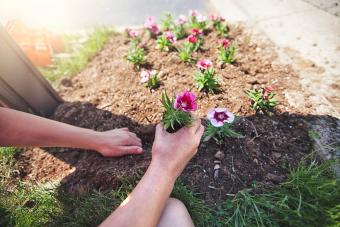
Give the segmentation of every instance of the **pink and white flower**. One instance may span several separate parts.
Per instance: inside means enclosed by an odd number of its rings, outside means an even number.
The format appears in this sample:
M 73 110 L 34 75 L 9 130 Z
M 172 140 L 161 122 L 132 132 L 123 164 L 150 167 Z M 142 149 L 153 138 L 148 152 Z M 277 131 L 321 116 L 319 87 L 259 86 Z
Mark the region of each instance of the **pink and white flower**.
M 197 17 L 197 22 L 201 23 L 206 21 L 207 19 L 207 17 L 201 14 L 197 15 L 196 19 Z
M 198 106 L 196 102 L 196 96 L 192 93 L 188 91 L 184 91 L 181 95 L 176 95 L 176 98 L 174 104 L 174 108 L 178 110 L 181 110 L 186 112 L 195 111 L 197 110 Z
M 187 41 L 191 43 L 196 43 L 198 40 L 199 39 L 195 36 L 191 34 L 191 36 L 190 34 L 187 38 Z
M 211 21 L 224 21 L 225 19 L 223 17 L 215 15 L 210 15 L 209 18 Z
M 129 37 L 131 37 L 133 38 L 139 36 L 139 32 L 136 30 L 130 30 L 128 31 Z
M 172 33 L 172 32 L 168 31 L 164 33 L 164 37 L 169 40 L 172 44 L 175 44 L 177 40 L 176 36 Z
M 222 46 L 226 49 L 227 48 L 230 46 L 231 42 L 229 39 L 223 38 L 225 39 L 221 39 L 221 41 L 220 41 Z
M 196 10 L 189 10 L 189 16 L 195 17 L 199 15 L 198 11 Z
M 224 123 L 231 123 L 233 122 L 235 118 L 234 114 L 230 112 L 225 108 L 216 108 L 208 111 L 207 117 L 213 126 L 218 127 L 220 127 L 224 125 Z
M 145 70 L 142 70 L 140 75 L 140 79 L 141 83 L 144 83 L 148 81 L 150 77 L 150 72 Z
M 144 25 L 146 29 L 147 28 L 151 33 L 156 34 L 157 34 L 161 31 L 160 30 L 158 26 L 154 20 L 155 19 L 151 16 L 148 16 Z
M 192 34 L 196 36 L 198 35 L 202 35 L 203 33 L 203 31 L 199 29 L 195 28 L 194 27 L 191 31 Z
M 174 22 L 178 25 L 182 25 L 186 23 L 187 21 L 187 19 L 185 15 L 179 15 L 178 19 Z
M 201 59 L 203 60 L 198 61 L 196 65 L 200 70 L 205 70 L 211 67 L 212 67 L 212 62 L 210 60 L 206 59 Z
M 143 83 L 147 82 L 150 78 L 151 77 L 153 77 L 157 75 L 157 71 L 155 70 L 150 71 L 144 70 L 142 70 L 140 75 L 140 79 L 141 83 Z

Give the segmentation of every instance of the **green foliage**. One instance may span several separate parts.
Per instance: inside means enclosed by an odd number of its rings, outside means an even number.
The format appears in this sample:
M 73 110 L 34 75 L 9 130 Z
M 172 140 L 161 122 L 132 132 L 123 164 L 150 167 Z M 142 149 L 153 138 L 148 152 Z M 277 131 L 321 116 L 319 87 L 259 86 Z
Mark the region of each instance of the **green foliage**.
M 222 209 L 218 212 L 219 220 L 224 220 L 218 225 L 229 226 L 297 226 L 323 226 L 334 223 L 337 217 L 333 213 L 340 201 L 340 191 L 334 175 L 330 170 L 331 164 L 328 162 L 318 165 L 314 161 L 309 164 L 301 163 L 296 169 L 291 172 L 286 182 L 282 184 L 272 192 L 257 195 L 253 195 L 250 190 L 244 190 L 240 192 L 232 199 L 228 200 L 223 204 Z
M 163 35 L 159 35 L 161 36 L 158 36 L 156 41 L 157 47 L 157 49 L 160 49 L 162 51 L 169 51 L 172 46 L 173 46 L 170 40 L 169 40 Z
M 172 31 L 175 35 L 177 39 L 181 39 L 185 37 L 187 34 L 187 33 L 184 26 L 182 25 L 178 25 L 174 24 L 172 30 Z
M 213 68 L 209 68 L 203 71 L 197 71 L 194 76 L 195 81 L 197 86 L 200 91 L 205 91 L 209 92 L 214 93 L 218 92 L 220 86 L 217 79 L 215 77 L 215 72 Z
M 174 132 L 184 126 L 188 126 L 192 124 L 194 119 L 193 118 L 190 114 L 190 113 L 179 110 L 174 109 L 174 99 L 170 100 L 165 90 L 162 94 L 162 104 L 165 109 L 165 111 L 163 114 L 163 119 L 162 119 L 165 130 L 166 129 Z
M 222 144 L 224 138 L 229 137 L 239 138 L 243 136 L 242 135 L 236 132 L 231 128 L 232 126 L 232 124 L 226 123 L 224 123 L 224 125 L 220 127 L 216 127 L 211 124 L 209 120 L 208 119 L 205 131 L 203 137 L 204 137 L 203 141 L 205 142 L 209 141 L 212 137 L 216 142 L 218 144 Z
M 87 64 L 92 57 L 101 50 L 110 37 L 116 33 L 112 29 L 105 27 L 96 27 L 89 35 L 86 42 L 77 48 L 71 47 L 71 45 L 76 46 L 74 42 L 78 43 L 79 36 L 71 37 L 65 37 L 64 39 L 66 43 L 66 52 L 71 56 L 67 58 L 61 58 L 54 56 L 52 65 L 45 68 L 40 68 L 41 72 L 46 79 L 53 83 L 57 83 L 60 79 L 66 76 L 69 77 L 73 76 L 80 72 Z
M 236 51 L 235 45 L 234 47 L 233 45 L 227 48 L 221 47 L 219 49 L 219 60 L 224 63 L 232 63 L 236 61 L 235 57 Z
M 202 29 L 200 30 L 204 31 L 202 30 L 206 29 L 207 25 L 207 22 L 206 21 L 198 22 L 197 17 L 195 16 L 190 16 L 189 19 L 188 24 L 190 28 Z
M 226 24 L 224 23 L 222 22 L 224 21 L 217 20 L 219 21 L 215 21 L 213 24 L 213 26 L 216 30 L 218 34 L 219 35 L 223 37 L 228 37 L 228 28 Z
M 160 85 L 160 80 L 157 73 L 153 75 L 150 75 L 150 77 L 148 81 L 147 82 L 146 87 L 150 89 L 155 89 L 159 87 Z
M 144 49 L 139 47 L 134 43 L 133 42 L 130 48 L 127 56 L 127 60 L 134 64 L 134 65 L 138 70 L 140 67 L 140 66 L 146 63 L 146 54 Z
M 264 97 L 264 95 L 265 89 L 261 88 L 262 89 L 257 89 L 249 90 L 245 91 L 245 93 L 251 100 L 251 108 L 258 112 L 260 110 L 266 113 L 268 113 L 279 103 L 274 99 L 275 93 L 271 92 L 270 91 L 267 98 Z
M 173 29 L 174 25 L 173 17 L 172 17 L 171 13 L 164 13 L 161 17 L 161 30 L 164 31 L 168 31 Z

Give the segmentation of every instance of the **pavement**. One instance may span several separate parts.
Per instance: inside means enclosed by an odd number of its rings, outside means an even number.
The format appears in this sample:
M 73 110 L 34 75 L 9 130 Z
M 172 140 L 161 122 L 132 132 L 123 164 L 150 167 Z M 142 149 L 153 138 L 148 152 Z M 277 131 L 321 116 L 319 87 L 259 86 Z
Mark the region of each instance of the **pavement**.
M 280 62 L 291 64 L 299 74 L 302 87 L 302 91 L 286 91 L 286 97 L 290 104 L 296 107 L 303 106 L 307 101 L 313 104 L 314 110 L 311 114 L 320 116 L 320 120 L 310 122 L 312 130 L 318 133 L 318 138 L 314 138 L 315 142 L 315 149 L 326 159 L 334 158 L 339 160 L 340 156 L 339 144 L 340 144 L 340 69 L 340 16 L 339 0 L 330 0 L 328 1 L 316 0 L 216 0 L 209 0 L 217 11 L 230 22 L 240 22 L 244 23 L 251 29 L 257 32 L 263 33 L 267 38 L 275 44 L 279 57 Z M 332 116 L 336 123 L 329 123 L 326 116 Z M 336 168 L 337 175 L 340 177 L 340 164 Z M 306 101 L 306 94 L 308 94 Z

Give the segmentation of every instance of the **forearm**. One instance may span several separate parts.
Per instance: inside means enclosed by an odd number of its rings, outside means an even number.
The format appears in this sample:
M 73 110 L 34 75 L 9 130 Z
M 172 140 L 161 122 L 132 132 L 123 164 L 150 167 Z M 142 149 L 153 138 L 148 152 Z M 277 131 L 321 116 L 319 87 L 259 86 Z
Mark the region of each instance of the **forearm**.
M 0 146 L 28 146 L 51 147 L 71 147 L 88 149 L 92 149 L 96 138 L 96 132 L 92 130 L 77 127 L 55 121 L 13 110 L 4 108 L 0 108 Z
M 120 227 L 124 226 L 145 227 L 149 227 L 156 226 L 158 222 L 167 201 L 173 188 L 177 175 L 173 174 L 162 166 L 155 162 L 152 161 L 146 173 L 133 191 L 115 211 L 101 224 L 102 227 L 107 226 L 115 226 Z

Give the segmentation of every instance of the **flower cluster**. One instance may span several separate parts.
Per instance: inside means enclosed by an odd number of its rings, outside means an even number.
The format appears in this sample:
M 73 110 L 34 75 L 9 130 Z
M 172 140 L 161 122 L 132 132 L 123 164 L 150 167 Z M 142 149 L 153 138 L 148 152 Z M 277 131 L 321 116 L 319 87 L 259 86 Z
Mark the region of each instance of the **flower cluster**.
M 204 91 L 214 93 L 219 91 L 219 85 L 218 81 L 215 77 L 215 71 L 212 66 L 212 62 L 211 61 L 207 59 L 203 59 L 203 60 L 198 61 L 196 66 L 198 67 L 199 71 L 196 72 L 194 76 L 197 86 L 200 91 Z
M 157 47 L 157 48 L 161 50 L 162 51 L 169 51 L 172 46 L 176 43 L 177 39 L 175 35 L 170 31 L 166 31 L 163 35 L 158 36 L 157 41 L 156 39 Z
M 192 29 L 193 28 L 204 30 L 206 28 L 207 24 L 207 17 L 199 13 L 195 10 L 191 10 L 190 12 L 189 10 L 189 25 Z
M 274 97 L 275 95 L 273 87 L 269 86 L 268 87 L 257 89 L 249 90 L 245 91 L 246 95 L 251 99 L 251 108 L 255 110 L 256 112 L 261 111 L 265 113 L 270 113 L 270 111 L 279 103 L 275 99 Z
M 174 132 L 184 126 L 188 126 L 193 123 L 194 119 L 190 113 L 197 110 L 198 106 L 196 102 L 196 96 L 192 93 L 188 91 L 184 91 L 182 94 L 178 94 L 172 99 L 169 98 L 166 92 L 163 92 L 162 97 L 162 104 L 165 110 L 162 121 L 165 129 L 171 132 Z
M 150 32 L 151 36 L 154 36 L 159 34 L 160 32 L 159 26 L 157 24 L 154 20 L 155 19 L 151 16 L 148 16 L 144 25 L 145 28 Z
M 209 110 L 209 111 L 207 115 L 208 122 L 204 136 L 204 141 L 208 141 L 212 138 L 214 138 L 217 143 L 221 144 L 224 138 L 227 137 L 241 137 L 241 135 L 234 131 L 231 127 L 233 122 L 234 122 L 235 118 L 234 114 L 230 112 L 225 108 L 216 108 Z
M 220 36 L 227 37 L 228 35 L 228 28 L 226 24 L 224 23 L 225 21 L 226 20 L 222 17 L 214 15 L 210 15 L 209 18 L 212 22 L 213 26 L 216 30 Z
M 140 75 L 140 79 L 141 83 L 146 83 L 146 87 L 150 89 L 155 89 L 159 87 L 160 86 L 160 82 L 157 71 L 155 70 L 150 71 L 144 70 L 142 70 Z
M 232 45 L 230 40 L 226 38 L 224 38 L 220 41 L 219 54 L 219 60 L 223 63 L 231 63 L 235 62 L 236 58 L 235 60 L 236 49 L 234 45 Z

